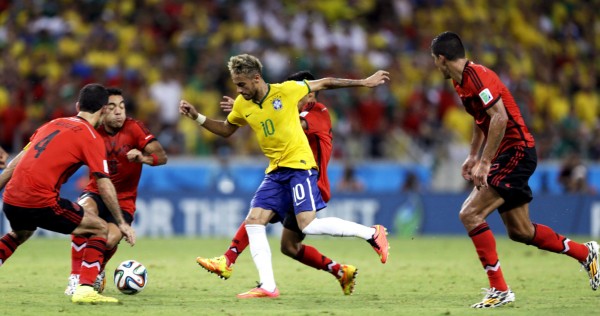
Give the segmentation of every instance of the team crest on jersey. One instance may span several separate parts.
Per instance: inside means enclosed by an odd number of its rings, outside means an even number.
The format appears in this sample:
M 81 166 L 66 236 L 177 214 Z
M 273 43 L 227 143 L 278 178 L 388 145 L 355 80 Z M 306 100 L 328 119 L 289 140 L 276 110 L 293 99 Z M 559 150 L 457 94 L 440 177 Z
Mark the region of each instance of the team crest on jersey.
M 273 103 L 273 108 L 276 110 L 280 110 L 283 106 L 282 101 L 278 98 L 277 98 L 273 100 L 272 105 Z

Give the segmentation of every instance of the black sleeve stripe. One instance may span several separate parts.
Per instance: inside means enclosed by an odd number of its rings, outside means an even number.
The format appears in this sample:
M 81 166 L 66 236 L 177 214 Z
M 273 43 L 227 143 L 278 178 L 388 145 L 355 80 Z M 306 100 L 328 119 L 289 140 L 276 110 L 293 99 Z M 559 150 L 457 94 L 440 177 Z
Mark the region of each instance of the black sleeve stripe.
M 500 99 L 501 98 L 498 98 L 492 102 L 488 105 L 483 108 L 485 110 L 486 110 L 494 106 Z
M 98 172 L 94 172 L 93 175 L 98 179 L 105 178 L 109 178 L 109 176 L 103 173 Z
M 476 72 L 472 69 L 468 67 L 465 70 L 465 72 L 473 83 L 474 83 L 475 87 L 479 90 L 483 88 L 483 86 L 482 82 Z
M 515 127 L 517 130 L 521 139 L 525 144 L 526 148 L 527 147 L 530 145 L 522 129 L 518 124 L 514 118 L 508 110 L 507 111 L 507 115 L 509 119 L 512 123 L 512 127 Z
M 472 68 L 468 67 L 467 68 L 466 70 L 469 75 L 469 76 L 474 83 L 478 89 L 482 89 L 484 86 L 476 71 Z

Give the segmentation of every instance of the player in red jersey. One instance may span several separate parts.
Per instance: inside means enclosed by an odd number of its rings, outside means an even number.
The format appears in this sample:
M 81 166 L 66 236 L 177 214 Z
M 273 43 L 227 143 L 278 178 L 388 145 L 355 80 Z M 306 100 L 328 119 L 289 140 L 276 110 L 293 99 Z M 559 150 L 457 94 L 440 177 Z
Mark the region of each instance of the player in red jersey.
M 572 241 L 541 224 L 532 223 L 529 216 L 529 203 L 532 199 L 532 193 L 527 181 L 536 168 L 537 160 L 534 140 L 525 125 L 519 109 L 510 92 L 493 71 L 466 59 L 464 46 L 459 36 L 451 32 L 445 32 L 432 39 L 431 52 L 435 65 L 447 79 L 452 79 L 453 84 L 467 112 L 474 117 L 475 122 L 470 153 L 462 167 L 462 175 L 466 180 L 473 181 L 475 187 L 462 206 L 459 217 L 473 242 L 483 267 L 488 275 L 490 286 L 481 302 L 471 305 L 475 308 L 488 308 L 500 306 L 515 301 L 515 295 L 505 282 L 496 250 L 495 239 L 485 219 L 497 208 L 509 235 L 512 240 L 534 246 L 544 250 L 568 255 L 581 263 L 588 273 L 592 289 L 596 290 L 600 284 L 600 275 L 598 263 L 598 245 L 594 240 L 583 244 Z
M 316 92 L 311 92 L 298 103 L 301 123 L 316 161 L 319 168 L 319 175 L 317 184 L 324 202 L 328 202 L 331 196 L 329 180 L 327 174 L 327 167 L 332 153 L 332 128 L 331 119 L 326 106 L 316 100 Z M 336 262 L 320 253 L 316 248 L 302 243 L 305 236 L 299 228 L 294 216 L 287 216 L 283 221 L 284 228 L 282 233 L 281 246 L 282 253 L 306 265 L 329 272 L 337 278 L 341 285 L 344 294 L 349 295 L 353 293 L 357 268 L 351 265 L 344 265 Z M 199 264 L 208 271 L 216 274 L 223 279 L 228 279 L 232 273 L 232 266 L 240 254 L 246 249 L 249 244 L 248 236 L 243 222 L 235 234 L 228 249 L 224 255 L 209 259 L 200 257 L 196 259 Z M 286 80 L 300 81 L 316 79 L 309 71 L 302 71 L 289 76 Z M 231 111 L 233 100 L 227 96 L 220 106 L 227 112 Z
M 102 266 L 108 233 L 107 223 L 85 207 L 60 197 L 60 187 L 83 164 L 88 165 L 91 175 L 97 180 L 99 192 L 115 220 L 119 231 L 131 245 L 135 245 L 135 232 L 123 218 L 117 199 L 115 188 L 109 177 L 104 142 L 94 127 L 99 121 L 108 100 L 108 93 L 102 85 L 90 84 L 81 89 L 76 107 L 79 112 L 77 116 L 56 119 L 42 126 L 31 136 L 29 144 L 12 160 L 7 168 L 0 176 L 0 189 L 5 188 L 3 210 L 11 225 L 12 231 L 0 238 L 0 265 L 12 255 L 19 245 L 26 241 L 38 227 L 61 233 L 88 236 L 88 242 L 84 249 L 80 283 L 71 300 L 75 303 L 117 303 L 117 299 L 100 295 L 93 289 L 92 285 Z
M 162 146 L 142 122 L 127 117 L 124 98 L 120 89 L 108 88 L 108 104 L 100 126 L 96 129 L 104 141 L 110 177 L 115 186 L 118 202 L 121 208 L 123 217 L 128 224 L 132 223 L 136 208 L 137 188 L 141 175 L 143 163 L 152 166 L 164 165 L 167 161 L 167 156 Z M 117 226 L 114 219 L 100 195 L 97 181 L 92 177 L 77 202 L 85 208 L 98 215 L 108 223 L 108 236 L 104 258 L 100 272 L 94 283 L 94 287 L 99 293 L 103 292 L 106 279 L 104 269 L 107 263 L 115 253 L 123 235 Z M 79 281 L 83 251 L 87 241 L 85 237 L 72 234 L 71 253 L 71 272 L 68 285 L 65 291 L 65 295 L 73 295 Z

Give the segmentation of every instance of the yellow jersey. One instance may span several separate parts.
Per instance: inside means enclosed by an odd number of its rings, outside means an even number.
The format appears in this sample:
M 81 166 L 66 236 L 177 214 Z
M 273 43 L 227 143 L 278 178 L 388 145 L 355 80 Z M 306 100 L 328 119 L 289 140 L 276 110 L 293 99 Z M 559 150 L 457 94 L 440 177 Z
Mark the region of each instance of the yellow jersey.
M 299 119 L 298 102 L 311 91 L 307 83 L 303 81 L 287 81 L 279 84 L 268 84 L 268 91 L 262 100 L 258 104 L 252 100 L 246 100 L 239 94 L 235 101 L 232 110 L 227 117 L 228 122 L 237 126 L 249 125 L 254 132 L 263 153 L 270 161 L 265 173 L 269 173 L 281 167 L 306 170 L 318 168 Z

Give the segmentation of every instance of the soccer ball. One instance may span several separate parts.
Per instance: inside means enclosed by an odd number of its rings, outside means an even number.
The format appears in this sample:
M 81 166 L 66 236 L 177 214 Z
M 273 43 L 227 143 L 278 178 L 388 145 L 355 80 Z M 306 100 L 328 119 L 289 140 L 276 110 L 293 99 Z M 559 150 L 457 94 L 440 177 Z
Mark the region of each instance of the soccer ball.
M 139 293 L 144 289 L 147 283 L 147 271 L 145 266 L 135 260 L 126 260 L 119 264 L 114 273 L 114 282 L 118 290 L 123 294 L 132 295 Z

